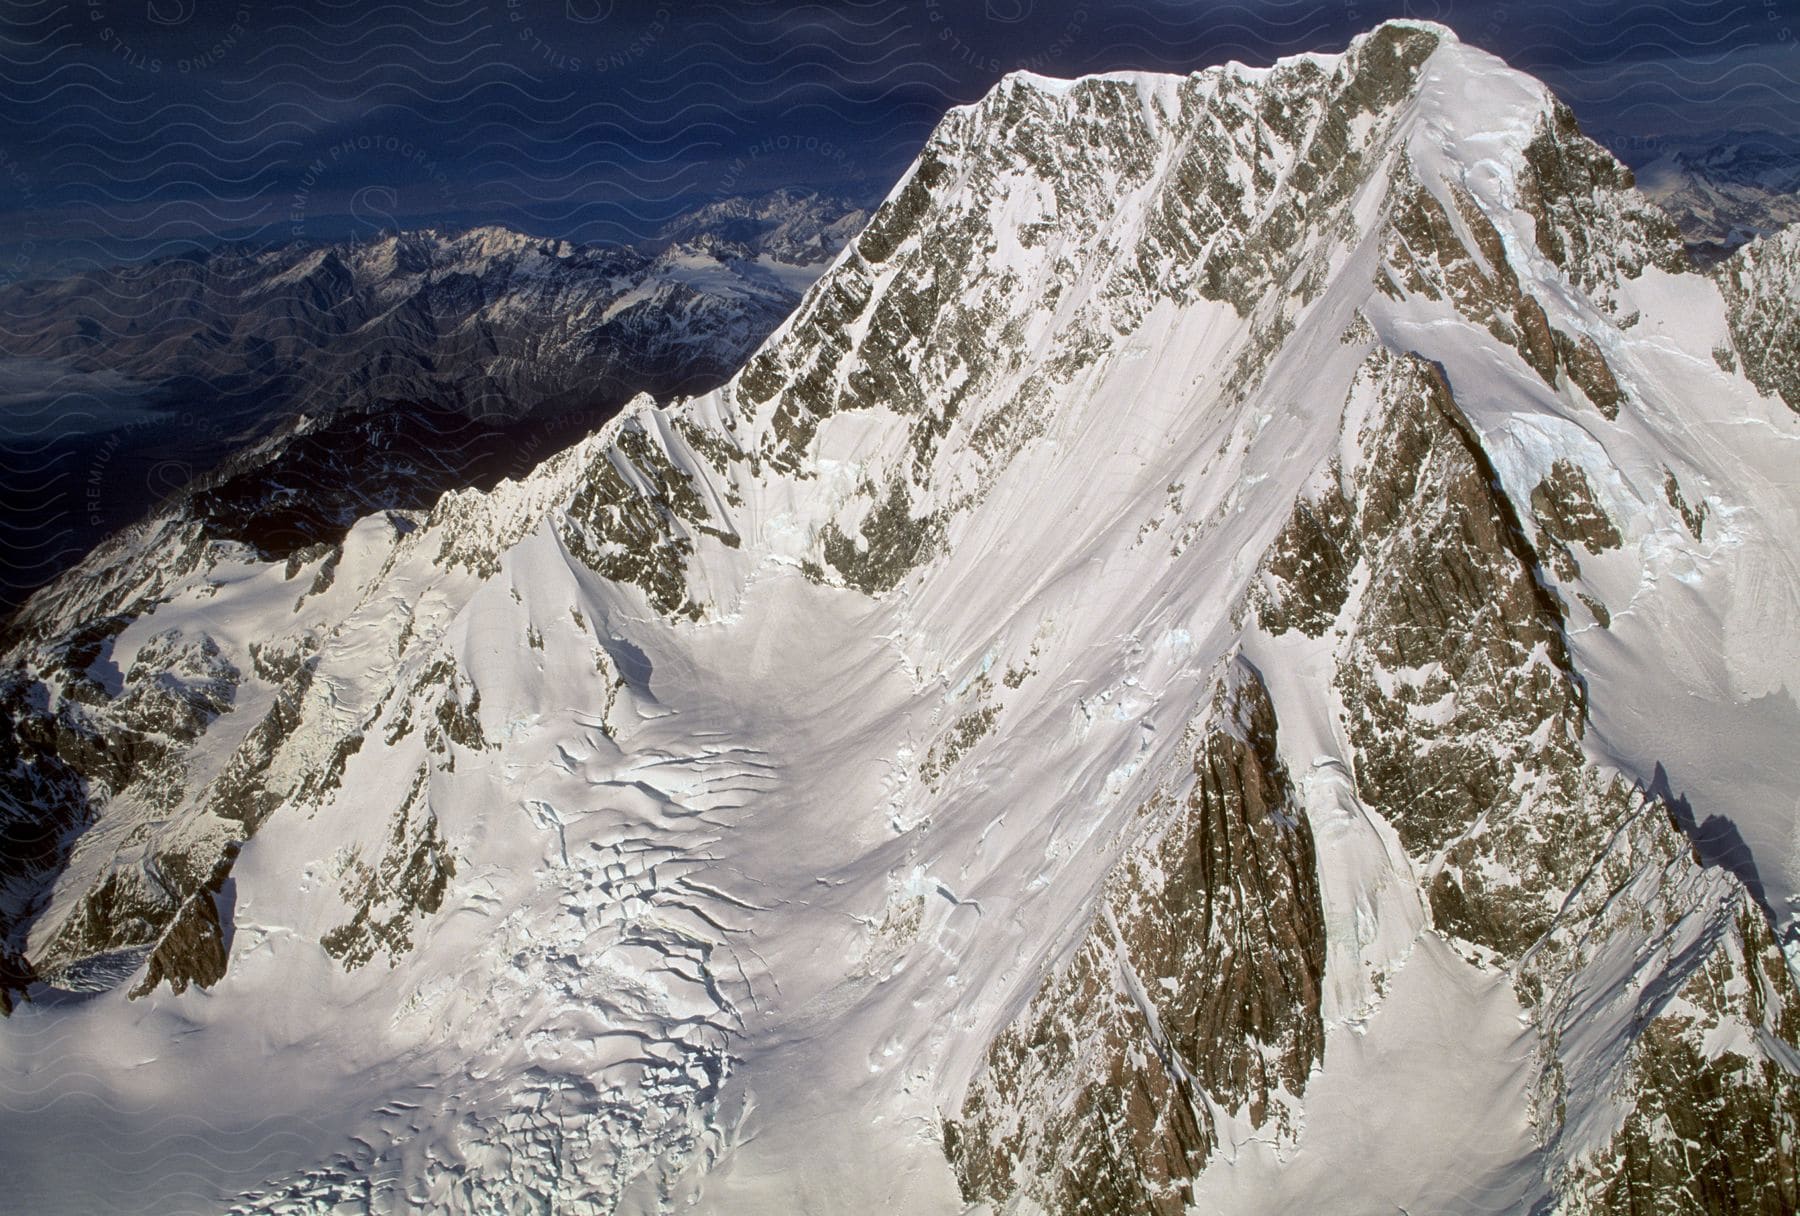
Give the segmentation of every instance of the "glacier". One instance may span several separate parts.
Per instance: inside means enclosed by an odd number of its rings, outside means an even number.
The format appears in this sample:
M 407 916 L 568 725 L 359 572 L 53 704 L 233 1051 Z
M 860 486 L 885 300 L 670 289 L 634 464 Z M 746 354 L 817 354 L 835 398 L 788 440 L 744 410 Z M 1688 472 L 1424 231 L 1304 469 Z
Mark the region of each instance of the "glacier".
M 661 405 L 647 398 L 521 479 L 362 519 L 332 551 L 271 563 L 172 509 L 114 538 L 22 609 L 7 637 L 7 839 L 33 842 L 0 877 L 12 987 L 0 1040 L 8 1201 L 30 1211 L 1042 1211 L 1781 1210 L 1794 1204 L 1800 1004 L 1789 955 L 1800 891 L 1795 802 L 1800 414 L 1779 393 L 1795 352 L 1747 346 L 1800 305 L 1775 236 L 1700 274 L 1671 226 L 1543 85 L 1427 22 L 1391 22 L 1336 55 L 1059 83 L 1019 74 L 945 117 L 912 169 L 788 319 L 722 389 Z

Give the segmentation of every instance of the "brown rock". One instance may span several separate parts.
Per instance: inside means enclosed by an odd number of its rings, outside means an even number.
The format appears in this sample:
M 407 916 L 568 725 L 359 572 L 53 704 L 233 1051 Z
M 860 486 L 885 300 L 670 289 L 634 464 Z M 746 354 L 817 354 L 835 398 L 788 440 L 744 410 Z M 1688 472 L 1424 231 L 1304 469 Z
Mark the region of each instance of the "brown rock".
M 1047 978 L 1022 1019 L 998 1035 L 956 1121 L 946 1124 L 945 1146 L 967 1198 L 1003 1202 L 1022 1192 L 1056 1213 L 1149 1212 L 1179 1216 L 1191 1198 L 1190 1186 L 1218 1142 L 1207 1105 L 1243 1112 L 1253 1123 L 1285 1125 L 1287 1110 L 1276 1094 L 1299 1095 L 1324 1049 L 1319 1008 L 1325 946 L 1312 837 L 1277 751 L 1274 709 L 1256 671 L 1240 661 L 1222 679 L 1193 759 L 1193 780 L 1182 797 L 1147 806 L 1154 832 L 1115 872 L 1085 941 L 1064 971 Z
M 208 989 L 225 975 L 227 959 L 222 925 L 213 895 L 205 890 L 189 896 L 182 904 L 150 955 L 144 978 L 128 995 L 133 999 L 147 995 L 165 979 L 176 994 L 185 992 L 190 983 Z

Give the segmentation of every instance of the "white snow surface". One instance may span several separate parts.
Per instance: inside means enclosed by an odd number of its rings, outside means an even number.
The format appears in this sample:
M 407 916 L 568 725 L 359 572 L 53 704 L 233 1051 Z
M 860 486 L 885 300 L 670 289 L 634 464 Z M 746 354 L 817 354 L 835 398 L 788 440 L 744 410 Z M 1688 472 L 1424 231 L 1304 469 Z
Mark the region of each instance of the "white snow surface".
M 1523 1099 L 1530 1039 L 1505 976 L 1469 962 L 1434 933 L 1394 829 L 1358 801 L 1321 682 L 1330 658 L 1290 639 L 1241 638 L 1231 610 L 1294 502 L 1335 454 L 1353 372 L 1376 340 L 1439 361 L 1517 502 L 1559 458 L 1580 464 L 1627 537 L 1621 552 L 1583 561 L 1614 612 L 1612 629 L 1580 628 L 1571 640 L 1592 697 L 1594 758 L 1648 782 L 1658 764 L 1699 815 L 1728 819 L 1786 927 L 1800 910 L 1795 771 L 1800 607 L 1800 435 L 1794 415 L 1711 361 L 1724 321 L 1710 281 L 1652 271 L 1623 287 L 1638 324 L 1612 325 L 1538 253 L 1510 191 L 1547 91 L 1477 50 L 1446 40 L 1403 120 L 1401 138 L 1422 182 L 1462 184 L 1496 223 L 1558 327 L 1595 335 L 1632 394 L 1616 422 L 1534 377 L 1512 352 L 1441 305 L 1387 300 L 1370 289 L 1375 242 L 1358 245 L 1297 323 L 1259 389 L 1233 407 L 1218 382 L 1247 325 L 1226 303 L 1162 303 L 1052 402 L 1046 427 L 951 524 L 940 554 L 882 598 L 810 582 L 798 567 L 863 478 L 905 460 L 904 432 L 881 410 L 827 419 L 812 443 L 813 477 L 750 480 L 738 506 L 670 420 L 765 433 L 769 417 L 738 412 L 740 385 L 661 411 L 647 402 L 524 481 L 453 497 L 410 534 L 371 518 L 354 531 L 331 587 L 294 608 L 298 582 L 258 564 L 208 570 L 116 640 L 117 663 L 163 629 L 209 634 L 236 657 L 254 641 L 323 637 L 306 730 L 320 750 L 367 722 L 338 792 L 314 806 L 283 806 L 246 845 L 231 877 L 230 972 L 210 991 L 45 996 L 0 1025 L 6 1201 L 31 1212 L 218 1211 L 246 1192 L 257 1210 L 458 1210 L 466 1180 L 504 1178 L 562 1212 L 963 1212 L 939 1136 L 985 1049 L 1092 919 L 1096 894 L 1225 654 L 1240 644 L 1269 677 L 1285 751 L 1318 843 L 1328 937 L 1325 1062 L 1307 1088 L 1298 1145 L 1277 1148 L 1242 1128 L 1201 1181 L 1200 1212 L 1373 1211 L 1525 1207 L 1542 1195 Z M 553 520 L 621 426 L 644 426 L 739 529 L 741 549 L 700 541 L 687 578 L 711 606 L 700 621 L 675 623 L 570 555 Z M 411 679 L 441 653 L 479 693 L 487 751 L 461 749 L 428 779 L 429 804 L 457 867 L 439 911 L 412 924 L 413 949 L 348 972 L 319 945 L 348 915 L 339 887 L 351 856 L 374 858 L 427 753 L 421 730 L 382 743 Z M 934 784 L 919 763 L 992 687 L 1000 725 Z M 932 502 L 948 502 L 982 476 L 957 430 L 932 473 Z M 1025 362 L 991 396 L 1013 391 L 1079 304 L 1080 284 L 1025 334 Z M 491 539 L 502 555 L 492 576 L 439 560 L 449 536 Z M 1665 469 L 1711 512 L 1698 542 L 1663 497 Z M 1111 241 L 1129 249 L 1143 217 L 1122 199 Z M 1065 100 L 1071 86 L 1021 75 L 1008 82 Z M 1360 308 L 1373 328 L 1369 342 L 1339 341 Z M 224 740 L 196 754 L 197 774 L 224 764 Z M 1374 215 L 1386 184 L 1376 179 L 1357 213 Z M 1145 77 L 1145 105 L 1173 86 Z

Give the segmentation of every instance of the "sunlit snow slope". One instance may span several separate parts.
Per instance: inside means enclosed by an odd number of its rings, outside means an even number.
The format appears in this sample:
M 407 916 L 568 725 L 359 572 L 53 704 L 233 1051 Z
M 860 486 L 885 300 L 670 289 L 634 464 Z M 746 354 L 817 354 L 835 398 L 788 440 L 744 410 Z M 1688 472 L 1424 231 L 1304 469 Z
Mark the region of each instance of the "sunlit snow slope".
M 1800 416 L 1743 374 L 1795 358 L 1753 340 L 1797 305 L 1772 253 L 1718 280 L 1693 272 L 1673 229 L 1543 87 L 1433 25 L 1387 24 L 1338 56 L 1063 83 L 1021 74 L 946 117 L 906 179 L 789 321 L 723 390 L 660 410 L 644 401 L 525 480 L 362 521 L 331 553 L 269 566 L 170 517 L 120 537 L 26 607 L 11 649 L 5 948 L 15 1007 L 0 1031 L 7 1205 L 30 1211 L 1148 1211 L 1791 1210 L 1800 998 L 1781 946 L 1794 925 Z

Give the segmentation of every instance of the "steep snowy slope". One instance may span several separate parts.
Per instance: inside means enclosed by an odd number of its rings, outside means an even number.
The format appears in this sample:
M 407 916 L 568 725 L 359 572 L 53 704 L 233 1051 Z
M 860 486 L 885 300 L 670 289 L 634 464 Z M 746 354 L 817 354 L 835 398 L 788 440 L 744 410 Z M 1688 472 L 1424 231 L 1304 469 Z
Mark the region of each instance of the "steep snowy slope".
M 1745 377 L 1741 298 L 1793 324 L 1792 282 L 1745 258 L 1735 291 L 1691 270 L 1673 228 L 1542 87 L 1432 25 L 1392 23 L 1334 55 L 1176 76 L 1015 77 L 944 120 L 905 181 L 745 370 L 719 391 L 659 409 L 645 401 L 517 482 L 363 520 L 331 550 L 275 564 L 169 519 L 122 536 L 29 606 L 8 672 L 6 943 L 17 1005 L 0 1032 L 12 1194 L 30 1210 L 1012 1211 L 1791 1210 L 1800 1002 L 1787 957 L 1800 874 L 1793 838 L 1795 720 L 1799 415 Z M 1757 354 L 1791 377 L 1792 348 Z

